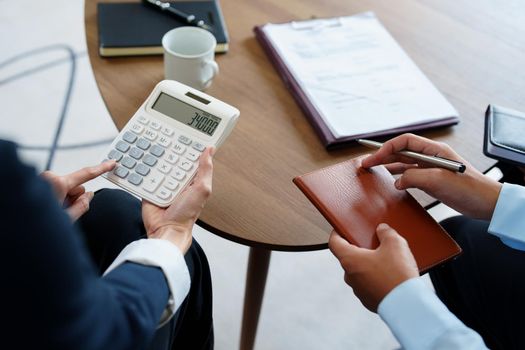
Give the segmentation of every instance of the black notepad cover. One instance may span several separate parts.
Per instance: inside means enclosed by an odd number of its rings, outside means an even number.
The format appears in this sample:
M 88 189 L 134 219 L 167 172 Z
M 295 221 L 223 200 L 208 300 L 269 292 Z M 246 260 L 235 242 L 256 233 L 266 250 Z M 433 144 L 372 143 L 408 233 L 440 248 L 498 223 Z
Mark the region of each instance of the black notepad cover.
M 98 3 L 98 12 L 99 46 L 101 56 L 116 56 L 162 54 L 162 49 L 161 39 L 165 33 L 173 28 L 188 25 L 172 15 L 141 3 L 133 3 Z M 198 19 L 202 19 L 213 28 L 213 33 L 217 41 L 217 52 L 225 52 L 227 48 L 228 38 L 224 21 L 217 1 L 182 1 L 175 3 L 176 8 L 186 13 L 195 15 Z
M 484 154 L 489 157 L 508 163 L 520 166 L 525 166 L 525 113 L 501 106 L 493 105 L 489 105 L 487 109 L 485 117 Z

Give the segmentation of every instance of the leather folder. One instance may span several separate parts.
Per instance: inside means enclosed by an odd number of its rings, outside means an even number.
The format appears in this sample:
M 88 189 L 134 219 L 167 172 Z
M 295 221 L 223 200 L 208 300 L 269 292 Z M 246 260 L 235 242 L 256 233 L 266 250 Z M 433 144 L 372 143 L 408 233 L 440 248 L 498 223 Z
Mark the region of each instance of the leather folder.
M 321 213 L 337 232 L 353 244 L 360 247 L 373 249 L 380 245 L 375 232 L 377 226 L 381 223 L 385 223 L 393 228 L 406 239 L 417 263 L 420 273 L 424 273 L 431 268 L 457 256 L 461 253 L 461 248 L 448 234 L 406 190 L 397 190 L 394 186 L 394 179 L 384 166 L 377 166 L 369 169 L 361 168 L 362 156 L 294 178 L 293 181 Z
M 494 105 L 489 105 L 485 114 L 485 130 L 483 151 L 486 156 L 508 163 L 519 166 L 525 166 L 525 139 L 523 136 L 525 132 L 525 113 L 500 106 Z
M 360 138 L 375 138 L 401 134 L 407 132 L 409 132 L 452 125 L 459 123 L 459 118 L 456 114 L 432 120 L 419 122 L 414 124 L 400 126 L 372 132 L 341 136 L 335 136 L 326 123 L 319 110 L 310 98 L 308 91 L 304 90 L 301 85 L 296 76 L 281 55 L 280 51 L 274 44 L 272 40 L 265 30 L 265 25 L 254 27 L 255 36 L 293 97 L 309 121 L 327 150 L 331 150 L 343 147 L 351 143 Z M 356 15 L 357 16 L 369 16 L 369 14 L 365 13 Z M 351 116 L 351 111 L 344 111 Z

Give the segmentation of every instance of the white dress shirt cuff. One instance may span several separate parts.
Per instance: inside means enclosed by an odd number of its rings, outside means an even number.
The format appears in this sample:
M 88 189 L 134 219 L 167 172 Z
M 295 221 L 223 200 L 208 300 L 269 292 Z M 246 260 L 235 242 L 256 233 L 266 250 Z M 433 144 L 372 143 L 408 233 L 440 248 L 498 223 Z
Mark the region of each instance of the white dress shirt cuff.
M 429 289 L 420 278 L 412 278 L 399 285 L 395 288 L 383 299 L 378 308 L 378 312 L 381 317 L 387 324 L 404 349 L 410 350 L 413 349 L 432 349 L 442 340 L 441 337 L 451 331 L 459 329 L 465 331 L 470 336 L 470 341 L 474 340 L 483 343 L 479 336 L 463 325 L 463 323 L 453 315 L 439 299 L 432 290 Z
M 159 267 L 163 272 L 167 281 L 170 293 L 168 304 L 159 321 L 159 328 L 168 322 L 182 303 L 189 292 L 191 281 L 189 273 L 184 257 L 178 247 L 168 241 L 160 239 L 143 239 L 133 242 L 127 245 L 103 274 L 105 275 L 127 261 L 149 266 Z
M 525 250 L 525 191 L 525 187 L 517 185 L 505 183 L 502 187 L 488 230 L 492 234 L 497 236 L 507 245 L 515 249 Z

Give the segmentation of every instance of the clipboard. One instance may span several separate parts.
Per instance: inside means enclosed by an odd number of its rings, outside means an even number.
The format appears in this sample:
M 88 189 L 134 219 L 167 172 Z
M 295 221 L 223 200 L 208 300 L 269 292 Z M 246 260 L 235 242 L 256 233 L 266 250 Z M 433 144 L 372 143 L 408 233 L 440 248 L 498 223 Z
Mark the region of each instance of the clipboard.
M 267 54 L 288 89 L 317 133 L 322 143 L 328 150 L 344 146 L 359 138 L 370 138 L 394 135 L 406 132 L 451 125 L 459 123 L 459 116 L 455 109 L 417 67 L 390 35 L 371 11 L 353 16 L 308 20 L 276 24 L 269 23 L 254 28 L 255 36 Z M 375 71 L 371 71 L 372 66 L 354 64 L 358 58 L 374 52 L 396 58 L 392 61 L 377 60 Z M 330 80 L 330 68 L 324 72 L 319 69 L 324 63 L 326 67 L 337 67 L 331 71 L 335 75 L 348 73 L 348 79 L 333 79 L 334 84 L 323 84 L 323 79 Z M 374 47 L 360 49 L 358 39 L 364 36 L 379 44 Z M 388 93 L 376 93 L 363 75 L 367 71 L 369 77 Z M 407 81 L 397 82 L 404 79 L 390 79 L 397 76 L 405 77 Z M 321 57 L 326 47 L 328 59 Z M 414 95 L 411 99 L 408 91 L 414 91 Z M 345 58 L 349 61 L 348 65 L 344 65 Z M 338 47 L 339 42 L 347 43 Z M 388 70 L 389 65 L 396 69 Z M 350 97 L 344 101 L 345 94 Z

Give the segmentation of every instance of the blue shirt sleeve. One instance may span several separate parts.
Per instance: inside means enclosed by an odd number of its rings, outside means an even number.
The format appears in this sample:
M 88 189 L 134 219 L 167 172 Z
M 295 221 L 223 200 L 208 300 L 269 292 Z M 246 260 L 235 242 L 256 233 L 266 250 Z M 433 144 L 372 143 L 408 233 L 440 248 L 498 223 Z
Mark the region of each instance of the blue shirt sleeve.
M 424 283 L 419 277 L 404 282 L 395 288 L 383 299 L 378 308 L 378 313 L 387 324 L 402 346 L 407 350 L 414 349 L 485 349 L 487 348 L 479 334 L 467 327 L 448 310 L 435 294 Z M 525 187 L 511 184 L 503 184 L 488 231 L 501 239 L 503 243 L 515 249 L 525 250 Z
M 512 248 L 525 251 L 525 187 L 506 183 L 502 187 L 490 224 L 488 231 L 492 234 L 499 237 L 503 243 Z
M 474 331 L 466 326 L 446 308 L 433 291 L 428 288 L 420 278 L 413 278 L 397 286 L 383 299 L 378 308 L 378 313 L 387 324 L 404 349 L 410 350 L 441 349 L 487 349 L 481 337 Z

